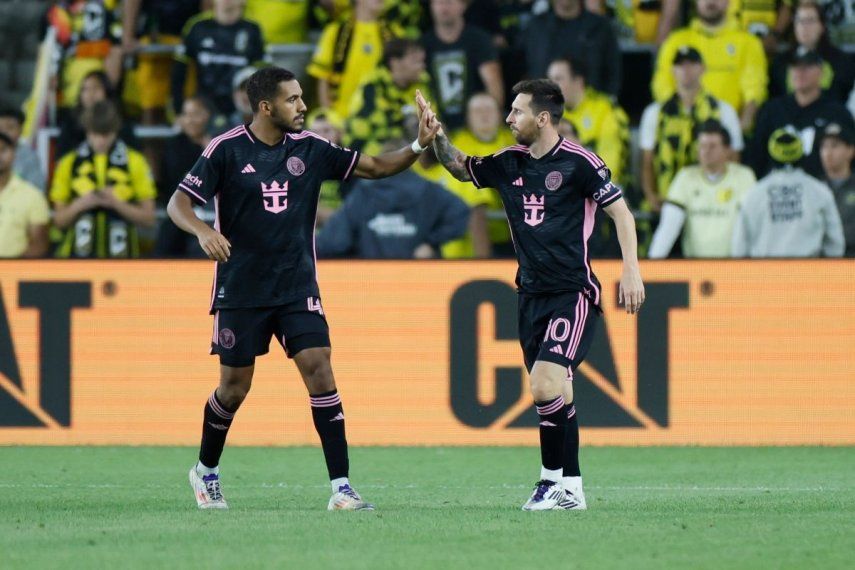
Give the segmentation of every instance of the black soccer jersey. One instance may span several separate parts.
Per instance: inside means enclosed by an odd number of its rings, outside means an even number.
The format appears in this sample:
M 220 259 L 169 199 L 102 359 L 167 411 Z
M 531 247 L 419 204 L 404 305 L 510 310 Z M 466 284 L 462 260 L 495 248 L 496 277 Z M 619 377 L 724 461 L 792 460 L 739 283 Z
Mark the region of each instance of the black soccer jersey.
M 597 155 L 576 144 L 562 138 L 547 154 L 538 159 L 532 158 L 527 147 L 520 145 L 508 147 L 489 157 L 468 157 L 467 168 L 476 187 L 491 187 L 499 190 L 509 221 L 519 266 L 516 281 L 520 293 L 539 294 L 581 291 L 596 305 L 600 305 L 601 287 L 591 269 L 588 241 L 593 231 L 597 205 L 604 207 L 623 197 L 620 188 L 611 182 L 609 170 Z
M 216 215 L 215 228 L 231 242 L 231 256 L 227 263 L 216 263 L 211 310 L 222 309 L 277 306 L 318 296 L 314 234 L 317 206 L 321 183 L 326 179 L 346 180 L 353 172 L 358 160 L 358 152 L 337 146 L 309 131 L 287 134 L 281 143 L 270 146 L 258 140 L 248 127 L 240 126 L 213 139 L 178 188 L 199 205 L 214 200 Z
M 189 22 L 181 45 L 175 57 L 186 64 L 190 59 L 196 63 L 198 92 L 212 99 L 218 110 L 226 114 L 235 111 L 232 96 L 232 77 L 237 71 L 254 63 L 262 61 L 265 57 L 262 33 L 257 23 L 242 19 L 232 25 L 222 25 L 212 17 L 201 17 Z

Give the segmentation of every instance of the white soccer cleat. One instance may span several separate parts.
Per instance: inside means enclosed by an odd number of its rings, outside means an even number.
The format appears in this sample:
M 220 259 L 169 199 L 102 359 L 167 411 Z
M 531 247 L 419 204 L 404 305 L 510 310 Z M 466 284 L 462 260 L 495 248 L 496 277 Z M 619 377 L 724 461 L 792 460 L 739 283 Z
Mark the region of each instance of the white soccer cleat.
M 195 496 L 197 504 L 200 509 L 228 509 L 228 506 L 222 494 L 218 474 L 212 474 L 201 477 L 198 475 L 195 464 L 190 470 L 189 475 L 189 480 Z
M 584 493 L 581 488 L 577 489 L 565 489 L 563 497 L 554 508 L 556 510 L 586 510 L 587 506 Z
M 555 509 L 564 496 L 564 492 L 560 483 L 543 479 L 536 484 L 532 495 L 526 503 L 522 506 L 522 510 L 527 511 L 539 511 Z
M 329 501 L 328 506 L 328 511 L 339 510 L 359 510 L 374 511 L 374 505 L 363 500 L 359 494 L 348 485 L 343 485 L 339 487 L 337 492 L 333 494 Z

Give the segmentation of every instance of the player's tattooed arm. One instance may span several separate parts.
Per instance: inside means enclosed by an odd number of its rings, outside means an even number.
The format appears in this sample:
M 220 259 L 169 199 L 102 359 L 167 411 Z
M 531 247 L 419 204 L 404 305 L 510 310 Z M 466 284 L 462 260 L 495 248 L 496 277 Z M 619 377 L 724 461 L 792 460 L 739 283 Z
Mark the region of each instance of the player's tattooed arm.
M 444 132 L 440 131 L 436 136 L 433 143 L 434 151 L 439 162 L 457 179 L 461 181 L 470 181 L 471 178 L 466 167 L 467 156 L 458 149 L 453 146 Z

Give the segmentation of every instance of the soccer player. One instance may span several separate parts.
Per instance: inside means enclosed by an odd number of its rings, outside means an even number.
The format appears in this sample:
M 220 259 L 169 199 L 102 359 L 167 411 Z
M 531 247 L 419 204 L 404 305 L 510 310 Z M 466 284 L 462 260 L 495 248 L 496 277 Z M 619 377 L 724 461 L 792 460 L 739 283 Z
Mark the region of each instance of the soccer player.
M 195 235 L 207 255 L 216 261 L 211 306 L 214 322 L 211 353 L 220 357 L 220 383 L 205 405 L 199 462 L 190 469 L 189 477 L 199 508 L 228 508 L 220 487 L 218 467 L 225 440 L 236 413 L 250 389 L 256 356 L 267 353 L 273 335 L 297 366 L 308 390 L 314 423 L 320 437 L 333 492 L 328 510 L 373 510 L 350 485 L 344 415 L 330 363 L 330 338 L 316 278 L 313 232 L 320 185 L 326 179 L 346 180 L 353 175 L 368 178 L 386 177 L 408 168 L 431 142 L 439 128 L 432 111 L 422 112 L 418 138 L 411 146 L 374 157 L 337 146 L 303 128 L 306 110 L 300 85 L 292 72 L 271 66 L 258 71 L 248 79 L 247 91 L 254 114 L 252 123 L 235 128 L 212 140 L 171 198 L 167 211 L 178 227 Z M 204 205 L 213 199 L 217 213 L 214 229 L 195 216 L 193 204 Z
M 470 180 L 478 187 L 498 188 L 511 226 L 519 267 L 516 278 L 519 295 L 519 333 L 526 367 L 530 374 L 531 390 L 540 419 L 541 475 L 529 500 L 523 505 L 523 510 L 586 509 L 578 460 L 579 434 L 572 385 L 573 373 L 588 351 L 601 309 L 602 289 L 590 266 L 588 242 L 594 227 L 596 207 L 602 207 L 615 223 L 623 257 L 623 268 L 618 297 L 629 313 L 636 314 L 644 300 L 644 289 L 639 270 L 634 219 L 622 197 L 621 190 L 610 181 L 610 171 L 597 155 L 561 137 L 556 130 L 563 113 L 564 101 L 559 85 L 545 79 L 522 81 L 512 89 L 516 96 L 506 120 L 517 143 L 487 157 L 469 157 L 454 147 L 440 127 L 433 144 L 438 160 L 459 180 Z M 421 97 L 416 98 L 423 113 L 431 111 L 427 102 Z M 428 126 L 435 126 L 435 115 Z

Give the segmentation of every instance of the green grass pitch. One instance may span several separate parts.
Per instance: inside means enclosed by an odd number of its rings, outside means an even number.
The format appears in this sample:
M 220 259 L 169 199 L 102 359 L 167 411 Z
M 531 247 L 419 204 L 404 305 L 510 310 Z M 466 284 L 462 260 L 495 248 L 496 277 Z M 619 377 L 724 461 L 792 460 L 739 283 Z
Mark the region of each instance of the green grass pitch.
M 78 568 L 215 568 L 371 569 L 676 568 L 852 568 L 855 557 L 855 454 L 853 448 L 585 448 L 582 457 L 589 511 L 526 513 L 519 510 L 539 472 L 537 448 L 356 448 L 351 450 L 352 481 L 360 492 L 379 507 L 375 513 L 326 512 L 329 489 L 319 448 L 226 448 L 223 460 L 223 486 L 232 509 L 226 512 L 198 512 L 186 478 L 196 450 L 188 448 L 89 448 L 0 447 L 0 569 Z

